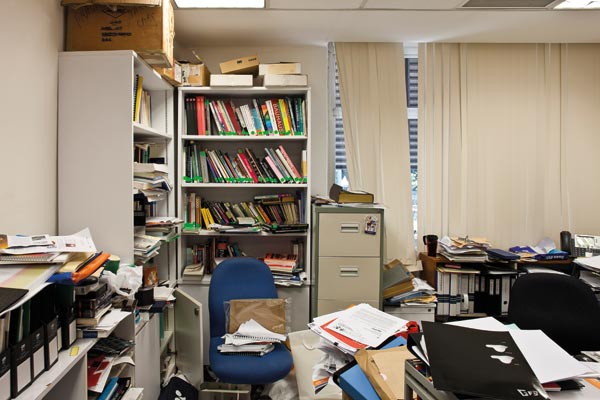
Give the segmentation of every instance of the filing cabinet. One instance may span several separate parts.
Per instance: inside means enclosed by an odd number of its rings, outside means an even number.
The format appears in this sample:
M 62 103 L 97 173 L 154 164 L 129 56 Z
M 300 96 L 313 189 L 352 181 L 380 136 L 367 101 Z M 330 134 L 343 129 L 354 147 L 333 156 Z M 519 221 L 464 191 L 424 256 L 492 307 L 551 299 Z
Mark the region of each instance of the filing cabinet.
M 383 263 L 384 213 L 383 208 L 368 207 L 332 206 L 313 206 L 313 282 L 311 298 L 311 316 L 313 317 L 341 310 L 353 304 L 367 303 L 381 310 L 381 287 Z

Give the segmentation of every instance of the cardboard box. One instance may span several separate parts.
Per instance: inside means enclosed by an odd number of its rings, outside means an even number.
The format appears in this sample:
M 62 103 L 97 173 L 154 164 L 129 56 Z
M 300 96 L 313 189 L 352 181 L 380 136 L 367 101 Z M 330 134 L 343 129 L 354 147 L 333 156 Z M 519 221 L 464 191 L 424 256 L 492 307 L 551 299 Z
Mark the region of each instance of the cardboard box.
M 151 65 L 160 67 L 171 68 L 173 64 L 173 53 L 174 19 L 173 9 L 170 1 L 164 1 L 161 7 L 132 6 L 115 8 L 102 5 L 94 5 L 67 9 L 67 24 L 66 47 L 67 51 L 114 50 L 134 50 Z
M 240 58 L 227 61 L 220 63 L 221 74 L 250 74 L 255 75 L 258 73 L 258 69 L 259 63 L 258 56 L 249 56 Z
M 211 74 L 206 65 L 202 64 L 182 63 L 182 82 L 184 86 L 209 86 L 210 82 L 210 78 Z
M 259 70 L 258 75 L 274 74 L 301 74 L 301 63 L 288 62 L 286 63 L 260 64 L 259 65 Z
M 238 87 L 253 87 L 253 75 L 232 75 L 218 74 L 214 74 L 210 76 L 210 86 L 224 86 L 229 87 L 233 86 Z
M 267 87 L 272 86 L 307 86 L 308 82 L 307 75 L 290 75 L 270 74 L 266 74 L 263 78 L 263 86 Z
M 95 5 L 134 5 L 157 6 L 162 6 L 162 0 L 62 0 L 60 5 L 67 6 Z M 170 1 L 166 0 L 164 1 Z
M 174 86 L 178 86 L 182 84 L 182 68 L 181 64 L 174 60 L 172 68 L 165 68 L 155 67 L 155 70 L 166 80 Z

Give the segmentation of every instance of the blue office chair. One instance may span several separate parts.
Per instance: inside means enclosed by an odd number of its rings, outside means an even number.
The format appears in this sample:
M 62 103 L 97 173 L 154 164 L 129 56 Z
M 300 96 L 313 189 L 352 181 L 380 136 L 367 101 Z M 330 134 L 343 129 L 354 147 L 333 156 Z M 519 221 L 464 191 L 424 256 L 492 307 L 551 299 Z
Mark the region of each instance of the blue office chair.
M 513 285 L 510 294 L 508 313 L 508 321 L 515 323 L 520 329 L 539 329 L 564 349 L 571 354 L 576 354 L 583 350 L 600 350 L 600 305 L 592 290 L 585 283 L 574 277 L 562 274 L 546 273 L 531 273 L 520 276 Z
M 283 344 L 276 344 L 274 350 L 262 356 L 226 355 L 220 353 L 216 348 L 225 341 L 221 338 L 226 332 L 226 319 L 224 302 L 234 299 L 278 298 L 271 271 L 265 263 L 257 259 L 246 257 L 237 257 L 228 259 L 220 263 L 213 273 L 210 284 L 209 291 L 210 343 L 209 357 L 211 369 L 220 380 L 226 383 L 260 385 L 274 382 L 285 377 L 290 372 L 292 365 L 292 358 L 290 353 Z

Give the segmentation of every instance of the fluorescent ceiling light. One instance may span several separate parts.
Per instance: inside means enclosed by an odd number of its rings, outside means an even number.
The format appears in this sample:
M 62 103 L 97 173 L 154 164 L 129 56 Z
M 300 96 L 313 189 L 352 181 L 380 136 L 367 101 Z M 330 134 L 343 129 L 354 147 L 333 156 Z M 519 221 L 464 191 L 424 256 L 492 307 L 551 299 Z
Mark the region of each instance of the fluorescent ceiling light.
M 178 8 L 265 8 L 265 0 L 174 0 Z
M 600 1 L 596 0 L 566 0 L 554 7 L 556 9 L 600 9 Z

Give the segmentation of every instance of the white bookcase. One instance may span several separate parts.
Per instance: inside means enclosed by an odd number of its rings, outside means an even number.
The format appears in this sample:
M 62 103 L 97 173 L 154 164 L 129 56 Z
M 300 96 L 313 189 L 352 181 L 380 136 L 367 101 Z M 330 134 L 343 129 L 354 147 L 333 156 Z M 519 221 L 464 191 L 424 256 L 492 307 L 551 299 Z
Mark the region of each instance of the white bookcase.
M 261 195 L 289 193 L 304 198 L 303 208 L 304 222 L 309 224 L 308 232 L 290 233 L 219 233 L 205 228 L 195 231 L 183 230 L 179 246 L 180 272 L 186 267 L 186 248 L 194 244 L 201 245 L 214 238 L 238 244 L 240 250 L 250 257 L 264 257 L 266 253 L 291 253 L 291 242 L 300 240 L 303 245 L 303 262 L 306 275 L 310 277 L 310 198 L 310 142 L 311 138 L 310 119 L 310 88 L 275 88 L 254 87 L 250 88 L 230 87 L 219 88 L 199 87 L 180 87 L 178 91 L 177 106 L 177 150 L 178 156 L 177 193 L 179 217 L 186 221 L 186 197 L 193 192 L 203 202 L 253 202 L 254 196 Z M 245 104 L 251 105 L 254 98 L 260 104 L 262 100 L 280 98 L 300 98 L 304 100 L 306 117 L 304 135 L 219 135 L 213 125 L 212 135 L 188 134 L 185 98 L 202 95 L 205 99 L 231 101 L 237 106 Z M 266 154 L 265 147 L 274 148 L 282 145 L 298 170 L 302 169 L 302 153 L 305 152 L 307 182 L 292 183 L 192 182 L 184 178 L 186 174 L 185 147 L 195 143 L 199 149 L 220 150 L 231 155 L 237 153 L 238 149 L 250 148 L 257 158 L 263 158 Z M 307 280 L 302 287 L 278 287 L 279 296 L 292 298 L 292 330 L 306 329 L 306 325 L 309 321 L 309 284 Z M 201 280 L 179 275 L 180 287 L 184 289 L 205 306 L 203 310 L 204 319 L 205 363 L 208 362 L 209 325 L 207 304 L 210 275 L 206 273 Z
M 133 196 L 134 148 L 137 143 L 153 143 L 158 156 L 165 158 L 171 183 L 175 184 L 174 88 L 165 81 L 133 51 L 95 51 L 91 52 L 64 52 L 59 54 L 58 177 L 58 215 L 59 235 L 70 234 L 89 227 L 97 249 L 120 256 L 122 264 L 134 264 L 134 205 Z M 176 295 L 169 346 L 177 355 L 177 364 L 199 389 L 202 379 L 202 353 L 202 306 L 177 288 Z M 161 366 L 161 329 L 158 318 L 154 317 L 136 330 L 136 364 L 134 375 L 139 386 L 144 387 L 144 398 L 157 398 L 160 388 Z M 177 240 L 161 245 L 158 256 L 151 260 L 151 265 L 157 266 L 159 280 L 168 280 L 173 287 L 177 281 Z M 133 121 L 136 76 L 143 76 L 142 87 L 151 95 L 151 121 L 145 125 Z M 176 216 L 175 190 L 171 190 L 167 198 L 156 203 L 155 216 Z M 64 398 L 85 398 L 80 396 L 68 396 Z
M 64 52 L 59 55 L 58 190 L 58 215 L 59 235 L 71 234 L 85 227 L 89 227 L 97 249 L 120 256 L 122 262 L 132 264 L 134 260 L 133 157 L 135 143 L 152 143 L 166 162 L 172 183 L 175 170 L 173 130 L 173 88 L 132 51 L 99 51 L 95 52 Z M 142 87 L 151 94 L 151 125 L 143 125 L 133 121 L 135 84 L 137 75 L 144 77 Z M 169 279 L 175 282 L 176 268 L 176 243 L 161 245 L 159 255 L 151 262 L 158 267 L 159 279 Z M 165 199 L 156 203 L 156 216 L 176 216 L 174 190 Z

